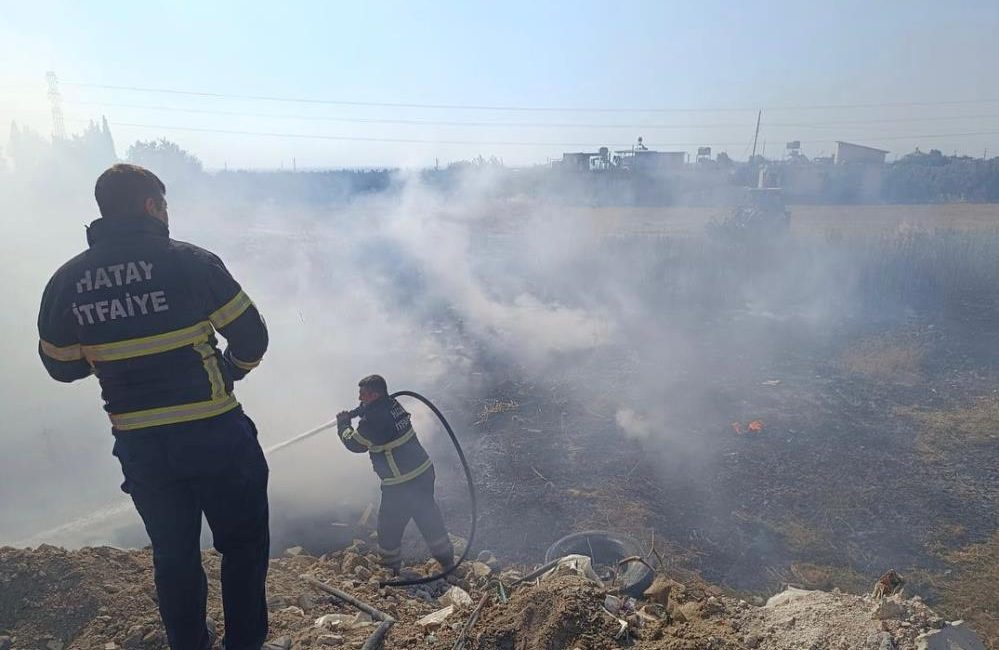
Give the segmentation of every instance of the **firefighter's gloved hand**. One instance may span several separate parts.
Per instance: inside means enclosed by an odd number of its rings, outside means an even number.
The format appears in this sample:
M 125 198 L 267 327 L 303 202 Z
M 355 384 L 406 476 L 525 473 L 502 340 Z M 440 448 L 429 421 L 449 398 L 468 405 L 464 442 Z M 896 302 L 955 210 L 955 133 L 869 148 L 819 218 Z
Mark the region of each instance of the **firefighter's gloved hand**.
M 351 413 L 348 411 L 342 411 L 337 414 L 336 418 L 338 425 L 349 426 L 351 422 Z

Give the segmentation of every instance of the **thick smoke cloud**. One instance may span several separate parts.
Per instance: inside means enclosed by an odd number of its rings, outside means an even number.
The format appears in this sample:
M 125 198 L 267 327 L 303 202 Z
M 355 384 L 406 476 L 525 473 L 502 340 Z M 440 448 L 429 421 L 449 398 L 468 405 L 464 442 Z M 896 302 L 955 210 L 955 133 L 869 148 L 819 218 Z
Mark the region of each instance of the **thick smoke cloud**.
M 356 380 L 374 371 L 386 375 L 392 388 L 410 387 L 429 392 L 445 378 L 452 385 L 469 378 L 481 353 L 540 370 L 556 355 L 596 347 L 610 341 L 615 327 L 605 311 L 583 303 L 570 306 L 555 299 L 528 274 L 510 267 L 540 259 L 548 275 L 563 273 L 563 265 L 551 260 L 576 258 L 562 246 L 539 246 L 536 236 L 522 231 L 539 215 L 526 215 L 514 234 L 498 234 L 488 181 L 474 175 L 450 195 L 429 189 L 416 177 L 400 179 L 396 190 L 326 209 L 297 207 L 293 197 L 262 204 L 238 195 L 213 196 L 168 179 L 173 237 L 198 243 L 218 253 L 264 313 L 273 337 L 263 365 L 237 386 L 237 395 L 257 424 L 265 447 L 331 419 L 335 412 L 356 402 Z M 89 184 L 83 173 L 52 202 L 41 185 L 5 201 L 3 227 L 9 290 L 3 320 L 5 444 L 1 542 L 46 541 L 71 545 L 102 542 L 141 543 L 134 530 L 137 519 L 117 489 L 119 475 L 94 380 L 66 386 L 49 381 L 36 357 L 34 318 L 43 285 L 57 266 L 84 247 L 83 225 L 97 214 L 89 199 Z M 362 507 L 377 495 L 367 459 L 349 454 L 327 433 L 273 457 L 272 498 L 300 514 Z M 437 424 L 416 412 L 423 438 L 435 436 Z M 97 509 L 99 519 L 63 529 L 58 526 Z M 102 508 L 116 499 L 124 502 L 111 518 Z

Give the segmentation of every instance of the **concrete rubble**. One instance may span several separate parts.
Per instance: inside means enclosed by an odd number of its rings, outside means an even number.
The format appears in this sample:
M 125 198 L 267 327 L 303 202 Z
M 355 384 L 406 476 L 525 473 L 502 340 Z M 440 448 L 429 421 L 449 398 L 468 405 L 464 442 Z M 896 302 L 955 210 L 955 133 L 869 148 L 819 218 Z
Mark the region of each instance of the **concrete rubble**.
M 757 606 L 689 575 L 659 575 L 640 598 L 629 597 L 604 584 L 587 556 L 568 556 L 535 579 L 523 580 L 535 567 L 502 567 L 495 558 L 480 553 L 476 562 L 460 567 L 447 579 L 405 588 L 380 588 L 378 580 L 388 578 L 370 545 L 359 540 L 343 551 L 315 556 L 305 549 L 271 560 L 268 603 L 271 614 L 271 649 L 345 648 L 356 650 L 385 625 L 383 647 L 488 650 L 500 647 L 661 650 L 708 648 L 715 650 L 820 650 L 989 650 L 981 638 L 963 621 L 946 622 L 920 599 L 897 594 L 887 597 L 787 588 Z M 167 650 L 151 586 L 151 556 L 148 550 L 85 549 L 71 552 L 43 548 L 35 550 L 0 549 L 0 586 L 31 604 L 31 608 L 0 599 L 0 650 Z M 209 615 L 222 621 L 217 576 L 220 558 L 215 552 L 204 553 L 209 576 Z M 319 582 L 348 594 L 395 622 L 386 624 L 319 589 Z M 418 575 L 434 574 L 437 565 L 431 562 L 410 568 Z M 75 576 L 73 586 L 67 589 L 66 575 Z

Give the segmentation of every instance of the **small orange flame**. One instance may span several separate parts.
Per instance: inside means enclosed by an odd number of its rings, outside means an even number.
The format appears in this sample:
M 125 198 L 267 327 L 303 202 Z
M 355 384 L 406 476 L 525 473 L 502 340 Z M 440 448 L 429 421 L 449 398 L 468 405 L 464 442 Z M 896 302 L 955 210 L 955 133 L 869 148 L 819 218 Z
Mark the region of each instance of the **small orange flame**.
M 744 432 L 742 432 L 741 424 L 738 422 L 732 422 L 732 427 L 735 433 L 740 435 Z
M 758 419 L 754 420 L 748 424 L 748 432 L 758 433 L 762 432 L 764 428 L 764 422 Z

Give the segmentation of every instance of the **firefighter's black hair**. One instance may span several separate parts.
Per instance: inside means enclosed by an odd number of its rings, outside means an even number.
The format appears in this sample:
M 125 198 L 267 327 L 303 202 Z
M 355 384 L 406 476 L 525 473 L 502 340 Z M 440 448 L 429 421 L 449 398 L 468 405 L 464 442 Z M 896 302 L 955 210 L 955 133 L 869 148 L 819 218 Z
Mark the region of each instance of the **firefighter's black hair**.
M 384 396 L 388 394 L 387 384 L 385 380 L 381 375 L 373 374 L 362 379 L 359 383 L 359 387 L 371 390 L 379 393 Z
M 102 217 L 130 217 L 145 214 L 146 198 L 152 198 L 161 204 L 166 191 L 164 183 L 151 171 L 138 165 L 121 163 L 114 165 L 101 174 L 95 185 L 95 195 Z

